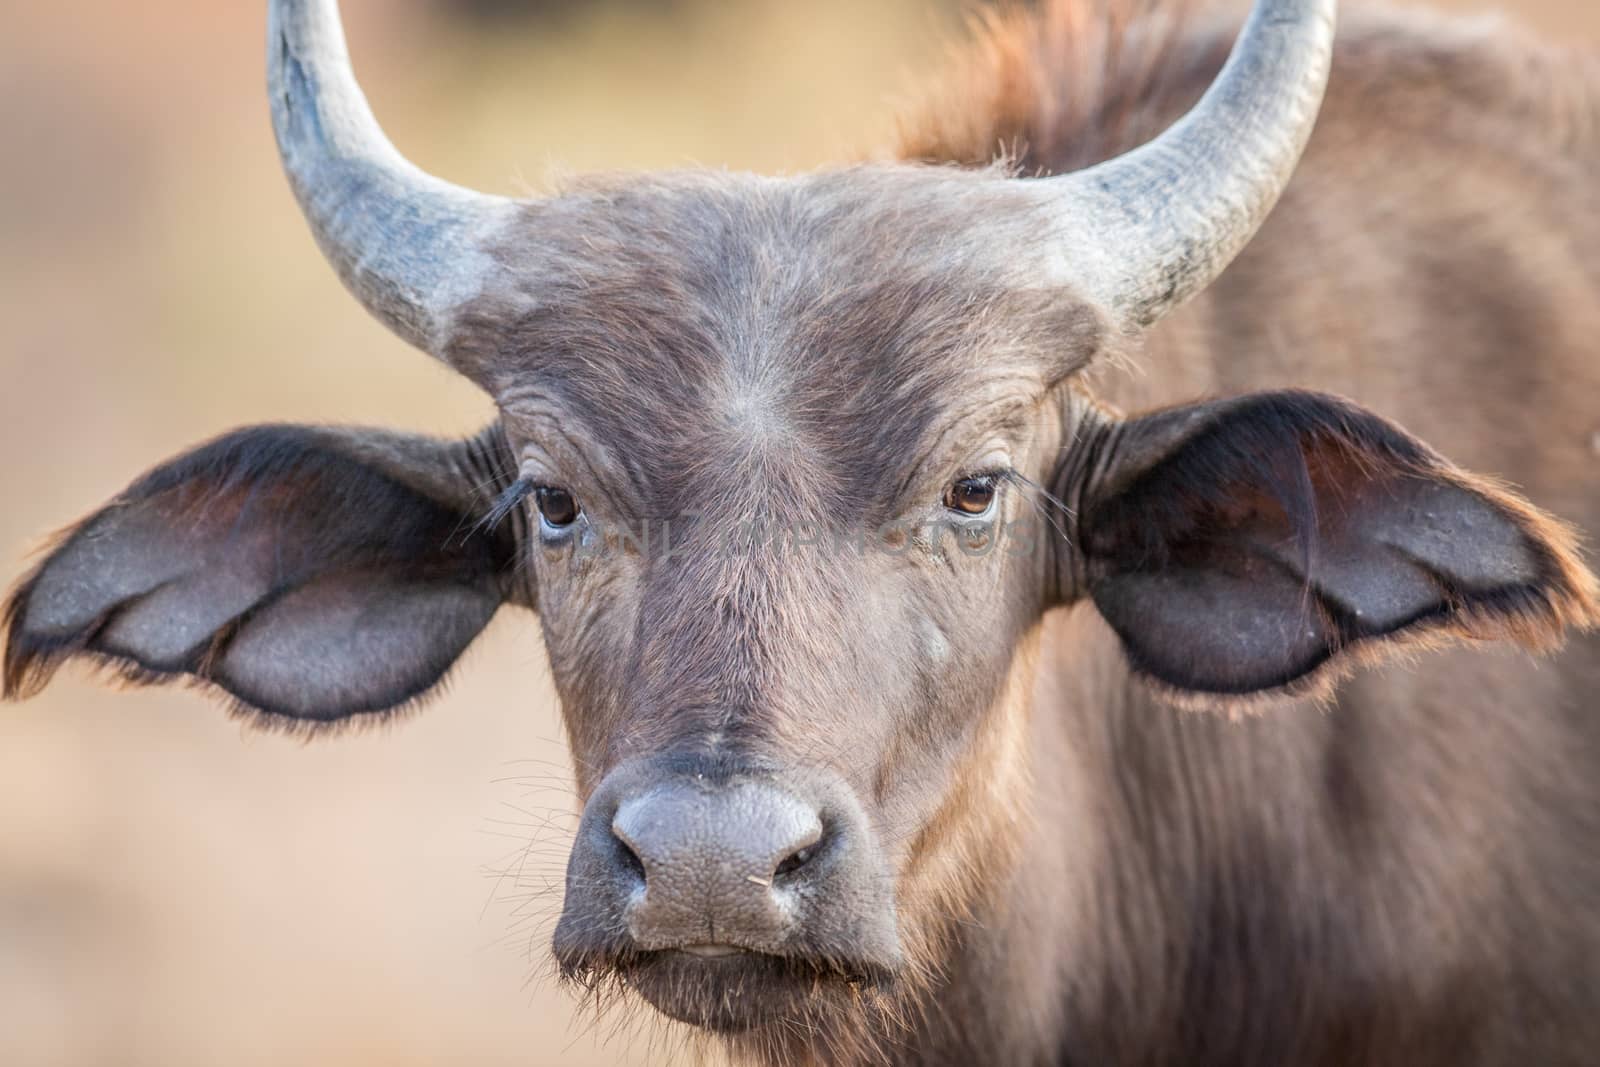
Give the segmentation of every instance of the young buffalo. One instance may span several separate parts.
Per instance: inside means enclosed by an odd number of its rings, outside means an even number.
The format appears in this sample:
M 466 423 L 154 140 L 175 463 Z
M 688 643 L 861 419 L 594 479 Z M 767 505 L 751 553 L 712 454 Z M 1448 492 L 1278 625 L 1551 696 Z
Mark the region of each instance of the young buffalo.
M 578 182 L 557 198 L 523 203 L 466 191 L 419 172 L 382 137 L 350 73 L 333 0 L 273 0 L 269 44 L 271 105 L 286 171 L 322 248 L 356 296 L 388 326 L 488 390 L 501 416 L 466 442 L 379 431 L 280 426 L 237 431 L 158 467 L 65 535 L 8 604 L 5 692 L 23 697 L 72 656 L 108 663 L 137 681 L 200 680 L 254 719 L 309 728 L 374 718 L 421 701 L 504 604 L 539 612 L 585 804 L 554 949 L 567 976 L 637 996 L 756 1062 L 776 1064 L 1580 1064 L 1600 1049 L 1600 652 L 1596 587 L 1566 528 L 1497 481 L 1465 472 L 1432 448 L 1513 481 L 1545 507 L 1600 529 L 1592 435 L 1600 426 L 1600 63 L 1479 24 L 1371 14 L 1334 38 L 1334 0 L 1260 0 L 1230 56 L 1228 26 L 1068 1 L 996 19 L 893 161 L 780 178 L 702 171 Z M 1539 665 L 1486 639 L 1550 651 L 1577 633 L 1564 655 Z M 1408 669 L 1360 670 L 1398 649 L 1429 650 Z

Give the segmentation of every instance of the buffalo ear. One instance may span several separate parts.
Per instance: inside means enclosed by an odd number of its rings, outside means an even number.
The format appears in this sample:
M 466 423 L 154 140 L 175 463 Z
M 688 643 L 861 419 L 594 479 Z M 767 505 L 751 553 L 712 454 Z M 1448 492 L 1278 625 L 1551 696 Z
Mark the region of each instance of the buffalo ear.
M 1118 424 L 1104 433 L 1103 480 L 1086 488 L 1080 509 L 1079 545 L 1089 596 L 1123 642 L 1133 668 L 1183 703 L 1213 704 L 1254 694 L 1311 689 L 1369 654 L 1426 638 L 1509 639 L 1536 650 L 1556 645 L 1568 625 L 1594 625 L 1600 618 L 1595 577 L 1579 561 L 1571 531 L 1502 488 L 1456 469 L 1395 425 L 1342 399 L 1304 392 L 1280 392 L 1172 409 Z
M 238 431 L 185 454 L 150 472 L 101 510 L 65 532 L 37 569 L 17 587 L 5 608 L 4 695 L 21 698 L 43 687 L 63 660 L 83 656 L 140 683 L 191 680 L 219 688 L 241 709 L 275 717 L 278 723 L 325 723 L 388 710 L 415 701 L 434 687 L 507 598 L 532 603 L 517 581 L 517 523 L 480 524 L 497 485 L 509 481 L 507 451 L 497 426 L 469 441 L 448 442 L 394 433 L 267 425 Z

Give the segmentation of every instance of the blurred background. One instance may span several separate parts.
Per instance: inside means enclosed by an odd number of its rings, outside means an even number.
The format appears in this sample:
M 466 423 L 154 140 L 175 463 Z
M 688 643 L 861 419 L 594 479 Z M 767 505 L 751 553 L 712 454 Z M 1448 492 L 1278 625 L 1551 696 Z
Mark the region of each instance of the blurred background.
M 0 708 L 0 1065 L 325 1065 L 670 1063 L 676 1052 L 609 1018 L 595 1025 L 550 981 L 546 955 L 573 816 L 564 744 L 535 620 L 504 615 L 473 649 L 450 694 L 398 726 L 311 744 L 245 731 L 205 699 L 176 689 L 112 693 L 71 667 L 36 701 Z M 262 66 L 264 5 L 257 0 L 150 0 L 137 4 L 6 3 L 0 47 L 0 342 L 0 581 L 19 575 L 42 535 L 93 508 L 161 458 L 242 422 L 297 420 L 373 423 L 449 434 L 475 431 L 491 414 L 481 394 L 381 331 L 344 293 L 313 249 L 280 175 L 266 116 Z M 403 150 L 425 168 L 491 192 L 541 192 L 561 172 L 705 164 L 770 171 L 811 167 L 879 144 L 892 125 L 893 104 L 960 31 L 963 7 L 955 0 L 344 0 L 355 61 L 380 118 Z M 1451 7 L 1503 10 L 1566 38 L 1600 39 L 1600 9 L 1590 0 L 1457 0 Z

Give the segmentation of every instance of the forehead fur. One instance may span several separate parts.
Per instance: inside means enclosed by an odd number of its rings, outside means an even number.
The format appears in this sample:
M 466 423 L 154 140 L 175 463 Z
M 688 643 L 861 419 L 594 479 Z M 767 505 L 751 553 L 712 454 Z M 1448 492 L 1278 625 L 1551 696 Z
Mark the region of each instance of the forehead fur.
M 660 485 L 715 460 L 761 462 L 765 479 L 803 496 L 847 489 L 877 499 L 891 495 L 904 469 L 949 423 L 1034 398 L 1092 354 L 1102 334 L 1099 317 L 1068 293 L 1032 287 L 996 232 L 1019 227 L 1017 202 L 995 177 L 935 168 L 860 168 L 784 180 L 705 172 L 586 182 L 554 200 L 531 206 L 495 251 L 506 272 L 493 289 L 463 311 L 451 355 L 510 410 L 531 397 L 554 406 L 631 468 L 638 484 Z

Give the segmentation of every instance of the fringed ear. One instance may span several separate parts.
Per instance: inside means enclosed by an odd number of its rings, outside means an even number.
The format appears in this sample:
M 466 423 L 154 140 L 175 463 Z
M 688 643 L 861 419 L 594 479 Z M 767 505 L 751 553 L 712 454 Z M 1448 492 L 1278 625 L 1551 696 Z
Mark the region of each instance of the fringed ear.
M 63 660 L 83 656 L 139 683 L 193 680 L 225 691 L 238 709 L 273 716 L 277 724 L 327 723 L 399 708 L 428 694 L 507 598 L 532 603 L 516 579 L 520 522 L 482 525 L 497 485 L 510 481 L 508 456 L 497 426 L 465 443 L 367 431 L 269 425 L 235 432 L 156 468 L 98 512 L 68 531 L 5 605 L 4 694 L 23 698 L 43 687 Z
M 1499 485 L 1460 471 L 1391 423 L 1336 397 L 1284 391 L 1175 409 L 1119 424 L 1108 431 L 1104 479 L 1085 492 L 1079 532 L 1091 599 L 1122 639 L 1133 667 L 1181 702 L 1205 705 L 1237 703 L 1250 695 L 1315 688 L 1361 660 L 1404 645 L 1456 639 L 1506 639 L 1538 651 L 1558 645 L 1566 629 L 1600 622 L 1596 579 L 1579 559 L 1572 531 Z

